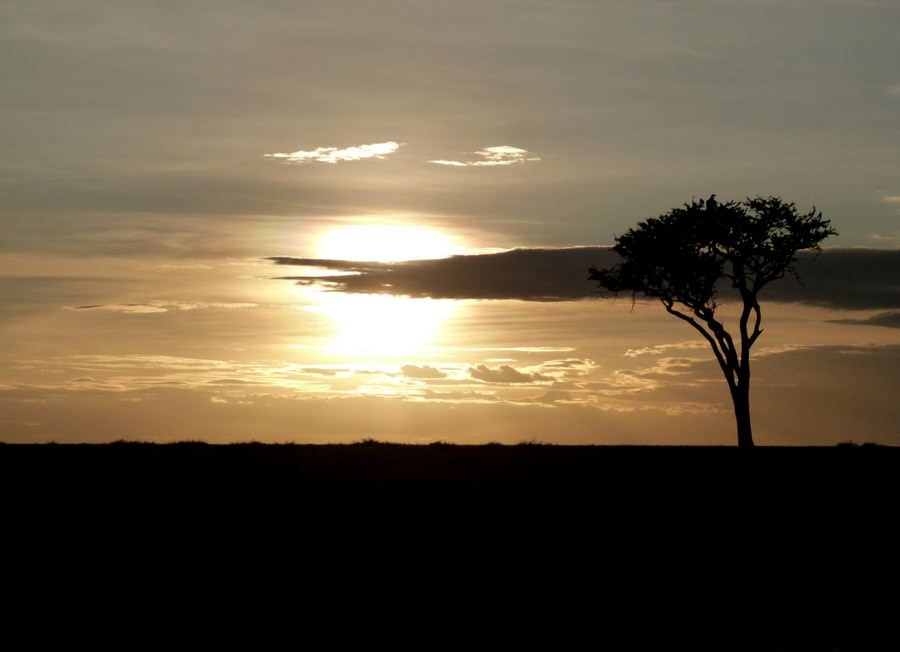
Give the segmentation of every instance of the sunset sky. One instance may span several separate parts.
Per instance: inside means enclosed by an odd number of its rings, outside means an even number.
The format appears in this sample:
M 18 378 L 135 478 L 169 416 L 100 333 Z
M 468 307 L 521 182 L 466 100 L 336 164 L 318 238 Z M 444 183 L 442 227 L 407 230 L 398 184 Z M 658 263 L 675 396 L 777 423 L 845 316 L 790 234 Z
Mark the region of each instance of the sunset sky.
M 754 350 L 752 408 L 757 444 L 900 442 L 900 2 L 882 0 L 305 1 L 7 0 L 0 8 L 0 170 L 0 441 L 166 440 L 344 442 L 370 437 L 394 441 L 734 444 L 734 423 L 727 388 L 705 342 L 655 302 L 602 298 L 587 278 L 588 266 L 609 263 L 613 239 L 635 224 L 698 197 L 780 196 L 804 211 L 815 205 L 839 232 L 818 259 L 800 264 L 804 286 L 788 279 L 762 294 L 765 332 Z

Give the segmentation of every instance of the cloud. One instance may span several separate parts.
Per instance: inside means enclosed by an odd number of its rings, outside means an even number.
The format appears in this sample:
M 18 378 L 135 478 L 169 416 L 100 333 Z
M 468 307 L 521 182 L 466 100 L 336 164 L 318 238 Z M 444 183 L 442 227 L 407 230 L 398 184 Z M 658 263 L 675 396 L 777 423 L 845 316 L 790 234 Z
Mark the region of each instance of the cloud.
M 125 314 L 144 314 L 168 312 L 166 308 L 149 304 L 93 304 L 95 305 L 71 306 L 66 306 L 65 310 L 82 311 L 87 311 L 91 310 L 117 312 Z
M 552 378 L 540 374 L 521 372 L 508 365 L 502 365 L 496 368 L 492 368 L 482 364 L 469 369 L 469 374 L 472 378 L 486 382 L 491 383 L 513 384 L 551 381 Z
M 453 347 L 447 349 L 459 352 L 505 352 L 528 353 L 546 353 L 571 352 L 577 350 L 573 347 L 545 346 L 511 346 L 509 347 Z
M 188 264 L 160 264 L 153 267 L 152 269 L 163 271 L 181 271 L 204 270 L 210 270 L 214 268 L 210 265 L 192 263 Z
M 680 375 L 661 375 L 654 359 L 650 369 L 639 368 L 645 357 L 633 362 L 639 369 L 608 372 L 573 389 L 554 384 L 486 384 L 474 380 L 468 385 L 443 389 L 418 386 L 411 392 L 364 396 L 330 389 L 327 384 L 295 375 L 305 368 L 288 364 L 272 369 L 271 361 L 245 362 L 146 355 L 104 356 L 81 355 L 32 362 L 32 369 L 64 370 L 34 384 L 0 385 L 0 403 L 5 422 L 45 422 L 38 432 L 5 426 L 8 437 L 58 439 L 67 435 L 77 439 L 122 437 L 122 423 L 137 424 L 125 433 L 135 438 L 196 436 L 196 423 L 203 423 L 214 440 L 244 440 L 249 429 L 264 439 L 288 440 L 301 436 L 320 442 L 345 437 L 358 440 L 360 428 L 377 427 L 376 436 L 450 438 L 455 441 L 475 423 L 507 432 L 514 440 L 552 435 L 559 443 L 611 443 L 610 436 L 626 427 L 630 437 L 658 433 L 645 443 L 690 443 L 699 430 L 713 442 L 733 444 L 731 408 L 721 375 L 713 359 L 671 359 L 668 366 L 689 364 Z M 816 346 L 778 351 L 757 359 L 754 370 L 755 429 L 762 443 L 832 443 L 850 438 L 899 444 L 896 392 L 886 390 L 884 379 L 893 379 L 900 360 L 900 345 L 883 346 Z M 171 420 L 172 413 L 199 414 L 189 425 Z M 187 407 L 201 404 L 229 411 L 204 413 Z M 464 404 L 467 410 L 443 410 L 439 404 Z M 544 373 L 547 364 L 515 370 Z M 386 378 L 395 378 L 396 368 L 385 367 Z M 478 431 L 477 436 L 494 439 L 493 431 Z M 552 405 L 559 408 L 543 416 L 539 410 Z
M 430 160 L 427 162 L 431 163 L 445 166 L 456 167 L 467 167 L 475 164 L 472 163 L 466 163 L 458 161 L 452 160 L 443 160 L 439 159 L 437 160 Z
M 301 150 L 289 153 L 280 153 L 264 154 L 266 158 L 276 159 L 286 163 L 303 163 L 312 161 L 333 164 L 346 161 L 356 161 L 369 158 L 384 159 L 398 150 L 401 145 L 393 140 L 387 142 L 359 145 L 340 149 L 336 147 L 319 147 L 314 150 L 307 151 Z
M 214 308 L 223 309 L 235 309 L 257 307 L 255 303 L 231 302 L 201 302 L 167 301 L 162 300 L 143 303 L 109 304 L 98 304 L 74 306 L 67 306 L 63 309 L 75 311 L 106 311 L 127 314 L 144 314 L 163 313 L 173 311 L 185 311 Z
M 886 195 L 881 197 L 884 203 L 895 204 L 900 204 L 900 195 Z
M 52 378 L 28 386 L 50 391 L 78 391 L 133 392 L 167 388 L 190 389 L 213 393 L 221 398 L 252 400 L 263 395 L 288 395 L 298 400 L 351 394 L 366 389 L 372 394 L 388 388 L 396 395 L 393 369 L 375 370 L 363 365 L 300 365 L 289 363 L 274 365 L 269 361 L 247 361 L 192 358 L 162 355 L 125 354 L 121 355 L 74 355 L 45 359 L 26 359 L 14 361 L 13 368 L 22 371 L 54 371 Z
M 492 299 L 520 299 L 540 301 L 553 301 L 600 296 L 594 284 L 587 281 L 590 265 L 613 265 L 618 258 L 609 248 L 595 247 L 555 249 L 516 249 L 498 253 L 455 256 L 443 259 L 389 263 L 363 263 L 282 257 L 270 259 L 281 265 L 321 266 L 340 271 L 355 271 L 356 275 L 326 278 L 314 277 L 286 277 L 302 283 L 324 283 L 339 291 L 406 295 L 414 297 Z
M 478 167 L 505 166 L 532 161 L 540 161 L 539 157 L 531 156 L 528 150 L 506 145 L 488 147 L 471 153 L 483 158 L 481 160 L 471 161 L 443 160 L 430 160 L 429 163 L 453 167 Z
M 576 376 L 581 376 L 591 371 L 597 365 L 592 359 L 570 358 L 565 359 L 551 360 L 541 363 L 541 370 L 547 374 L 557 374 L 565 377 Z
M 820 306 L 847 309 L 885 309 L 900 308 L 900 250 L 860 249 L 828 249 L 817 256 L 804 255 L 796 267 L 803 283 L 789 277 L 773 284 L 761 294 L 762 299 L 789 302 L 800 302 Z
M 624 355 L 631 358 L 647 355 L 659 355 L 673 349 L 704 349 L 709 345 L 705 342 L 701 341 L 688 341 L 676 343 L 666 344 L 644 347 L 637 349 L 628 349 Z
M 432 379 L 445 378 L 447 374 L 435 368 L 428 366 L 405 365 L 400 369 L 404 376 L 417 379 Z
M 303 276 L 278 277 L 304 284 L 319 284 L 337 291 L 356 293 L 383 293 L 415 297 L 466 299 L 513 299 L 535 301 L 558 301 L 596 298 L 605 296 L 588 277 L 588 268 L 612 266 L 620 259 L 609 247 L 570 247 L 517 249 L 496 253 L 455 256 L 443 259 L 388 263 L 344 261 L 283 257 L 269 259 L 280 265 L 317 266 L 340 271 L 353 271 L 352 275 L 327 277 Z M 766 287 L 760 296 L 763 301 L 795 302 L 846 309 L 900 309 L 900 250 L 858 249 L 831 249 L 816 255 L 802 254 L 796 267 L 803 283 L 790 276 Z M 722 297 L 727 299 L 730 289 L 722 287 Z
M 900 84 L 891 84 L 886 87 L 888 93 L 896 98 L 900 98 Z
M 878 326 L 894 328 L 900 328 L 900 311 L 889 311 L 879 313 L 863 319 L 851 319 L 829 320 L 834 323 Z
M 570 392 L 561 390 L 550 390 L 534 398 L 530 399 L 531 402 L 552 404 L 558 402 L 569 402 L 573 401 L 573 397 Z

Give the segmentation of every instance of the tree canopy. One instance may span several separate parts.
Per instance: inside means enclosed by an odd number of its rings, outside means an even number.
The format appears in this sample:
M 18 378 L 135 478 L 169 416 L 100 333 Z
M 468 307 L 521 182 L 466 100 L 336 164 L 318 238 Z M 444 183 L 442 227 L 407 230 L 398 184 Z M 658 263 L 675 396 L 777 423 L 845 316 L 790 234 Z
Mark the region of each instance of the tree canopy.
M 590 278 L 612 293 L 630 292 L 634 296 L 658 298 L 669 313 L 685 321 L 699 331 L 710 344 L 728 383 L 735 405 L 740 446 L 752 445 L 749 415 L 750 349 L 761 334 L 762 313 L 758 298 L 759 292 L 768 284 L 789 274 L 796 274 L 795 265 L 800 250 L 819 250 L 821 241 L 837 232 L 815 207 L 805 213 L 799 213 L 795 205 L 776 197 L 757 197 L 719 203 L 713 195 L 705 200 L 693 200 L 658 217 L 647 219 L 617 238 L 613 248 L 622 258 L 622 262 L 610 268 L 590 268 Z M 717 292 L 724 281 L 739 293 L 743 306 L 740 319 L 738 344 L 716 316 Z

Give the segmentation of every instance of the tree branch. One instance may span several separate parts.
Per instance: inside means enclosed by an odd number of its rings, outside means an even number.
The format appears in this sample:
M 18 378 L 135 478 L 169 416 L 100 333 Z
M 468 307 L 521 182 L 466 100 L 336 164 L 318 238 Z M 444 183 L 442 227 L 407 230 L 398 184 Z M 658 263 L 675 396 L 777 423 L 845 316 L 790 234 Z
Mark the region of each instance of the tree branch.
M 741 367 L 738 359 L 735 345 L 731 336 L 724 327 L 721 322 L 715 319 L 714 310 L 703 307 L 694 310 L 695 314 L 701 319 L 706 322 L 718 342 L 724 357 L 730 369 L 736 371 Z
M 709 343 L 715 355 L 717 361 L 732 391 L 735 387 L 734 371 L 726 361 L 719 344 L 716 339 L 692 317 L 675 309 L 671 301 L 662 300 L 663 305 L 669 313 L 688 323 L 696 329 Z
M 752 334 L 750 335 L 749 346 L 753 345 L 762 333 L 764 331 L 760 327 L 762 317 L 761 316 L 761 309 L 759 303 L 754 296 L 753 306 L 752 306 L 755 313 L 755 321 Z
M 730 367 L 733 369 L 739 369 L 739 362 L 735 345 L 731 336 L 724 328 L 720 322 L 711 317 L 706 321 L 713 330 L 723 349 Z
M 742 378 L 746 380 L 745 376 L 749 373 L 750 349 L 763 331 L 760 329 L 761 319 L 761 310 L 757 298 L 756 293 L 742 290 L 741 294 L 743 302 L 743 307 L 740 319 L 741 352 L 740 369 Z M 753 329 L 751 334 L 748 328 L 751 313 L 755 314 Z

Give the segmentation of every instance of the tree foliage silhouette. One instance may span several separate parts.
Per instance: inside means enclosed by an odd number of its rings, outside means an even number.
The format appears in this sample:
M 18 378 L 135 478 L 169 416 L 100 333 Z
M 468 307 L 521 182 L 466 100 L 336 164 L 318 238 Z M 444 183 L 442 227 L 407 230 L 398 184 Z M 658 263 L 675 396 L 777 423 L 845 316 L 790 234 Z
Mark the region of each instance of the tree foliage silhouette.
M 750 413 L 750 351 L 762 333 L 759 294 L 766 285 L 789 274 L 799 277 L 794 266 L 799 251 L 809 249 L 819 251 L 822 240 L 837 233 L 815 208 L 804 214 L 798 213 L 795 205 L 774 197 L 759 197 L 721 203 L 712 195 L 708 200 L 695 200 L 658 217 L 645 220 L 617 239 L 613 248 L 624 261 L 607 269 L 590 268 L 590 278 L 612 293 L 626 292 L 659 299 L 669 313 L 691 325 L 707 340 L 726 379 L 734 406 L 739 447 L 753 447 Z M 737 291 L 742 305 L 736 338 L 727 331 L 717 314 L 717 289 L 726 281 Z

